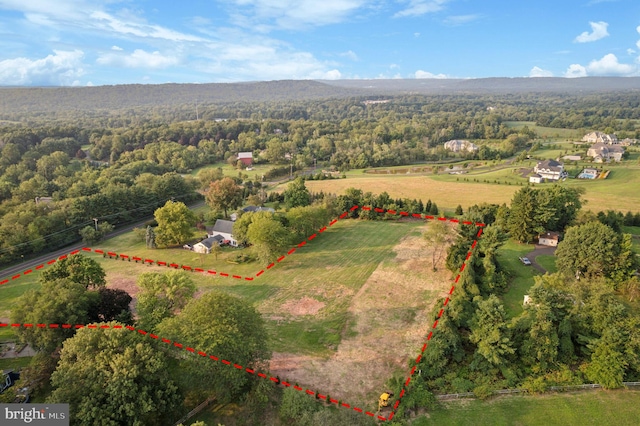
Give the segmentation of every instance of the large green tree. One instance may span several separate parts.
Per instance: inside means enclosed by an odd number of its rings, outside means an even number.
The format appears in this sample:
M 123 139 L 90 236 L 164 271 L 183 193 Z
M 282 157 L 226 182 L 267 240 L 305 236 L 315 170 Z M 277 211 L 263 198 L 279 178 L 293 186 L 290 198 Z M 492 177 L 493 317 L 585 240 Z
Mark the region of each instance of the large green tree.
M 138 295 L 138 300 L 136 305 L 136 309 L 139 317 L 139 327 L 145 330 L 152 330 L 165 318 L 172 316 L 176 310 L 182 309 L 193 296 L 196 290 L 195 284 L 185 271 L 169 271 L 165 273 L 143 273 L 138 277 L 137 284 L 142 290 Z
M 247 301 L 216 291 L 212 291 L 197 299 L 190 301 L 176 317 L 165 319 L 158 327 L 158 333 L 211 356 L 231 362 L 231 365 L 194 355 L 180 358 L 181 369 L 184 373 L 184 379 L 191 393 L 206 395 L 214 395 L 221 402 L 234 400 L 249 390 L 254 382 L 250 375 L 245 372 L 243 368 L 252 368 L 258 370 L 265 368 L 265 361 L 269 359 L 270 353 L 267 347 L 267 335 L 261 315 Z M 242 366 L 243 370 L 235 368 L 234 364 Z
M 72 424 L 83 425 L 169 425 L 175 422 L 180 405 L 181 398 L 176 384 L 170 379 L 167 355 L 157 347 L 158 342 L 124 328 L 90 329 L 86 328 L 78 331 L 74 337 L 64 342 L 59 363 L 51 378 L 53 391 L 46 402 L 53 403 L 69 403 Z M 113 321 L 110 326 L 117 325 Z
M 511 209 L 508 220 L 508 227 L 511 237 L 517 241 L 529 243 L 538 235 L 542 233 L 546 230 L 546 224 L 553 215 L 553 210 L 549 205 L 549 199 L 540 196 L 541 192 L 535 190 L 529 187 L 526 187 L 515 193 L 511 203 Z
M 249 226 L 247 230 L 247 238 L 252 245 L 255 252 L 262 263 L 267 264 L 273 261 L 282 254 L 290 243 L 291 233 L 277 220 L 267 216 L 261 216 L 255 218 Z
M 21 327 L 16 330 L 21 341 L 28 343 L 36 350 L 50 353 L 60 346 L 64 340 L 72 336 L 75 332 L 75 328 L 64 328 L 60 327 L 53 329 L 49 328 L 49 324 L 86 324 L 90 319 L 90 314 L 100 297 L 97 292 L 87 291 L 84 285 L 66 278 L 61 279 L 44 281 L 39 290 L 31 290 L 23 295 L 12 312 L 11 317 L 12 322 L 23 324 L 34 324 L 34 327 Z M 45 328 L 36 327 L 35 324 L 46 324 Z
M 432 270 L 436 271 L 437 267 L 445 256 L 449 245 L 454 241 L 455 234 L 451 228 L 447 223 L 440 221 L 430 221 L 427 226 L 427 230 L 422 235 L 425 240 L 430 246 L 432 265 Z
M 75 283 L 81 284 L 86 288 L 92 287 L 94 288 L 106 286 L 106 274 L 98 262 L 81 254 L 76 254 L 63 259 L 59 260 L 50 267 L 42 272 L 39 279 L 41 283 L 52 281 L 58 279 L 67 279 Z
M 559 272 L 567 276 L 579 278 L 583 277 L 592 278 L 598 277 L 613 278 L 621 282 L 630 277 L 637 265 L 636 257 L 633 256 L 629 238 L 625 238 L 606 225 L 599 222 L 590 222 L 569 228 L 564 236 L 564 240 L 559 243 L 555 254 L 557 258 L 556 264 Z
M 294 207 L 286 213 L 286 218 L 288 223 L 288 227 L 296 236 L 297 240 L 301 240 L 306 238 L 315 232 L 323 226 L 328 224 L 330 220 L 330 216 L 328 210 L 323 206 L 315 206 Z
M 224 211 L 225 217 L 228 217 L 228 211 L 238 208 L 242 203 L 242 188 L 235 183 L 233 179 L 226 177 L 222 179 L 212 182 L 211 183 L 205 195 L 208 204 L 214 211 Z
M 502 305 L 499 300 L 494 294 L 485 299 L 478 296 L 474 300 L 477 304 L 477 309 L 471 323 L 471 331 L 470 340 L 477 345 L 476 352 L 491 364 L 497 366 L 503 366 L 506 362 L 507 357 L 515 353 L 506 320 L 507 316 Z
M 311 202 L 311 197 L 303 179 L 299 177 L 292 182 L 288 185 L 287 189 L 283 192 L 285 205 L 289 208 L 308 206 Z
M 196 215 L 182 202 L 167 201 L 165 205 L 155 211 L 154 216 L 158 224 L 155 231 L 157 244 L 166 246 L 171 245 L 178 245 L 187 241 L 193 237 L 193 228 L 196 222 Z

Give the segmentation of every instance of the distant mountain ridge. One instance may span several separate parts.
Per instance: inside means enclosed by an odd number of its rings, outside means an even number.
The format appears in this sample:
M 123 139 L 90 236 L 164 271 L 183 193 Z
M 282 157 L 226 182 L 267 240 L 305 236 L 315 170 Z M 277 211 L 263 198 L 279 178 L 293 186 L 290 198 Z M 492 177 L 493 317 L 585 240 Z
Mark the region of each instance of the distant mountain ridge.
M 205 104 L 228 104 L 242 102 L 294 101 L 352 97 L 387 96 L 413 94 L 429 95 L 466 94 L 553 93 L 582 94 L 602 92 L 628 92 L 640 91 L 640 77 L 590 77 L 569 79 L 548 77 L 550 78 L 493 78 L 471 79 L 393 79 L 347 80 L 290 80 L 232 83 L 144 85 L 140 84 L 86 87 L 0 87 L 0 121 L 7 112 L 32 114 L 66 110 L 101 111 L 128 108 Z

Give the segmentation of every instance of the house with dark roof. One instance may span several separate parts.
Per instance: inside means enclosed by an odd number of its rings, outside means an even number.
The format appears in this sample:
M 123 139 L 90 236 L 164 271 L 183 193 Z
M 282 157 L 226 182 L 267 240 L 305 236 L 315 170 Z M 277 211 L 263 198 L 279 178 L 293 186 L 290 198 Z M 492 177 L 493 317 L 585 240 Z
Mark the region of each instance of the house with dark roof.
M 564 177 L 566 177 L 563 164 L 557 161 L 551 159 L 538 162 L 533 171 L 543 179 L 552 180 L 559 180 Z
M 215 237 L 219 235 L 223 238 L 222 243 L 224 244 L 228 244 L 234 247 L 238 245 L 237 240 L 233 236 L 233 229 L 234 221 L 218 219 L 215 224 L 212 228 L 207 228 L 208 237 Z
M 193 251 L 198 253 L 211 254 L 211 248 L 215 245 L 220 245 L 224 239 L 221 235 L 217 235 L 213 237 L 209 237 L 193 245 Z

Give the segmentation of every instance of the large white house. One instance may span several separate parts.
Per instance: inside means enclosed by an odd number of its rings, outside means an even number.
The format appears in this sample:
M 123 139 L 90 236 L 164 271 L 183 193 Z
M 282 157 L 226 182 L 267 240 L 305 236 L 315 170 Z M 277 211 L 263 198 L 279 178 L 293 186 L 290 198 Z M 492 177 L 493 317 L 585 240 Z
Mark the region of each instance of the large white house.
M 582 139 L 583 142 L 593 143 L 602 143 L 610 145 L 619 144 L 616 134 L 607 134 L 602 132 L 594 131 L 596 132 L 591 132 L 585 135 Z
M 566 177 L 563 164 L 557 161 L 551 159 L 538 162 L 534 168 L 534 172 L 540 179 L 537 183 L 541 182 L 541 179 L 554 180 L 559 180 L 564 177 Z
M 223 237 L 222 243 L 228 244 L 232 246 L 237 246 L 238 244 L 236 239 L 232 236 L 234 223 L 233 221 L 218 219 L 213 227 L 214 228 L 207 229 L 208 238 L 219 236 Z
M 468 141 L 464 140 L 452 140 L 445 142 L 444 147 L 446 149 L 455 152 L 467 151 L 468 152 L 473 152 L 478 150 L 478 147 L 474 144 Z

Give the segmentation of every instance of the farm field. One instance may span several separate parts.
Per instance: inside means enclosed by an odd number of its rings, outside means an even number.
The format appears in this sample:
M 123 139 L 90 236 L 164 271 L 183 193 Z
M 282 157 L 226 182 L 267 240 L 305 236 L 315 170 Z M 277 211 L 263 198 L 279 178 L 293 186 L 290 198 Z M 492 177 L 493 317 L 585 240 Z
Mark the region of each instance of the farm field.
M 216 289 L 239 296 L 253 303 L 267 321 L 271 347 L 274 352 L 271 368 L 272 373 L 320 389 L 337 397 L 370 400 L 395 372 L 404 371 L 408 357 L 414 355 L 431 322 L 425 317 L 438 297 L 445 295 L 450 287 L 451 276 L 444 268 L 434 274 L 424 260 L 429 254 L 429 248 L 419 234 L 425 222 L 377 222 L 345 220 L 338 222 L 321 235 L 260 277 L 250 281 L 199 273 L 190 274 L 198 287 L 196 297 L 205 292 Z M 245 276 L 254 276 L 262 267 L 257 263 L 236 264 L 228 263 L 240 250 L 226 248 L 218 259 L 181 249 L 149 250 L 129 232 L 98 245 L 103 250 Z M 134 297 L 137 293 L 136 278 L 140 273 L 153 271 L 162 272 L 170 268 L 111 259 L 93 253 L 87 255 L 99 261 L 107 273 L 108 287 L 125 289 Z M 0 290 L 0 302 L 7 317 L 12 303 L 29 288 L 38 288 L 37 275 L 31 275 L 4 285 Z
M 533 167 L 534 161 L 497 170 L 474 172 L 462 175 L 451 175 L 443 173 L 425 176 L 409 175 L 393 175 L 353 174 L 344 179 L 316 181 L 307 181 L 306 185 L 312 193 L 322 191 L 341 195 L 348 188 L 357 188 L 378 194 L 385 191 L 393 198 L 416 198 L 438 200 L 438 207 L 453 210 L 460 203 L 464 208 L 484 202 L 501 204 L 505 203 L 509 204 L 515 192 L 520 189 L 519 183 L 526 185 L 526 181 L 519 175 L 514 173 L 513 169 Z M 621 211 L 640 211 L 640 192 L 636 190 L 640 185 L 640 167 L 611 166 L 611 172 L 608 178 L 591 181 L 570 179 L 560 184 L 572 187 L 583 187 L 586 191 L 582 198 L 587 201 L 583 208 L 596 212 L 614 208 Z M 286 186 L 279 186 L 274 190 L 281 191 Z M 535 187 L 544 187 L 544 183 Z
M 538 126 L 535 122 L 517 121 L 505 121 L 504 124 L 510 128 L 522 129 L 525 125 L 532 130 L 541 138 L 551 138 L 564 140 L 569 139 L 580 141 L 584 134 L 580 133 L 580 131 L 575 129 L 564 129 L 540 126 Z
M 587 392 L 564 393 L 524 396 L 506 396 L 486 401 L 474 400 L 464 400 L 448 402 L 428 413 L 428 417 L 422 417 L 412 422 L 412 426 L 445 425 L 485 425 L 489 426 L 510 425 L 612 425 L 628 426 L 637 425 L 640 417 L 640 390 L 616 390 L 612 391 L 599 390 Z

